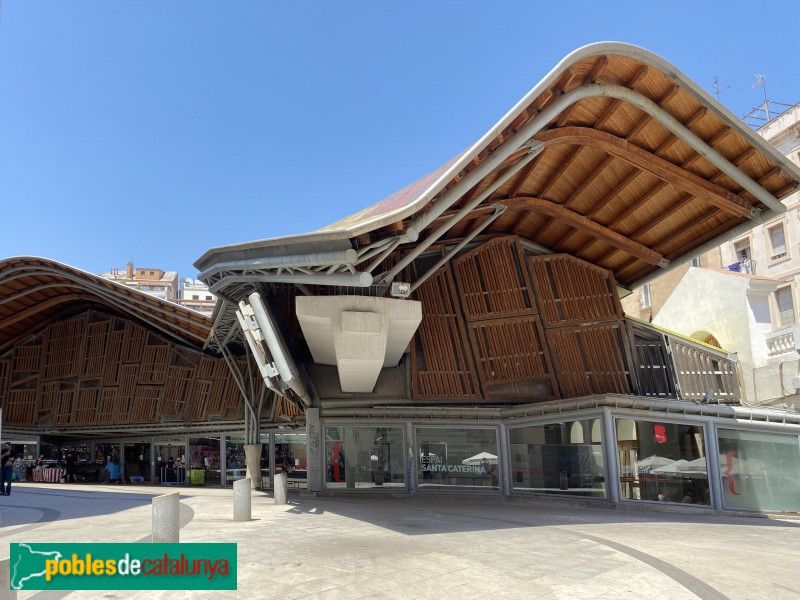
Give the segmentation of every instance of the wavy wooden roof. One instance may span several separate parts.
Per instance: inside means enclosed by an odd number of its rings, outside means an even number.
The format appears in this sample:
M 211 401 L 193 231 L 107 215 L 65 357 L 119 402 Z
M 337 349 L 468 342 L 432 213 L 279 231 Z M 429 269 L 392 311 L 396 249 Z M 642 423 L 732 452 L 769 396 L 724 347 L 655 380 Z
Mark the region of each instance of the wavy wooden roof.
M 470 149 L 399 192 L 318 232 L 213 249 L 195 263 L 203 271 L 218 261 L 290 254 L 304 244 L 349 240 L 356 249 L 414 230 L 397 249 L 401 251 L 422 242 L 466 205 L 488 190 L 487 197 L 441 235 L 440 242 L 460 240 L 497 209 L 505 211 L 482 232 L 483 238 L 515 233 L 553 252 L 567 253 L 612 271 L 620 284 L 631 287 L 785 210 L 780 202 L 800 184 L 800 170 L 667 61 L 631 45 L 605 42 L 584 47 L 570 54 Z M 362 271 L 370 260 L 358 265 Z
M 0 353 L 51 322 L 81 313 L 91 308 L 98 308 L 106 312 L 132 318 L 151 328 L 159 331 L 183 344 L 201 348 L 209 334 L 212 323 L 208 316 L 159 299 L 134 289 L 49 259 L 29 257 L 19 257 L 0 261 Z

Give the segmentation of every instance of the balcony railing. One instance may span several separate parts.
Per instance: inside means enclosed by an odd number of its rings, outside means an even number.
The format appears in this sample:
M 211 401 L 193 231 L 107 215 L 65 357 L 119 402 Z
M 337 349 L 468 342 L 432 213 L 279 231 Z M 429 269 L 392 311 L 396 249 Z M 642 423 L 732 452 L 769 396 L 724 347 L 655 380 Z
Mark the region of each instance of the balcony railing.
M 766 334 L 767 354 L 768 359 L 789 353 L 796 354 L 798 345 L 800 345 L 800 325 L 793 325 Z
M 639 395 L 654 397 L 679 398 L 696 402 L 717 403 L 739 403 L 741 399 L 737 360 L 723 351 L 633 319 L 627 318 L 632 334 L 632 355 Z

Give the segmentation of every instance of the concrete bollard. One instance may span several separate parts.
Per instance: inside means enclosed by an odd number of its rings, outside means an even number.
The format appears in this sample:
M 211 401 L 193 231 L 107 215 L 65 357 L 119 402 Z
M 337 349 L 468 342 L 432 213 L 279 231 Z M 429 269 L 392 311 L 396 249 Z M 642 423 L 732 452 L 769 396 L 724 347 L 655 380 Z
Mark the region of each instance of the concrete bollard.
M 288 504 L 288 484 L 287 473 L 282 472 L 276 474 L 274 478 L 274 504 Z
M 10 559 L 7 559 L 0 561 L 0 591 L 6 591 L 9 595 L 4 597 L 13 600 L 17 600 L 17 592 L 14 590 L 10 590 Z
M 176 492 L 155 497 L 152 501 L 152 543 L 179 543 L 180 517 L 180 492 Z
M 250 521 L 252 516 L 251 505 L 252 490 L 251 487 L 251 480 L 247 478 L 238 480 L 233 482 L 233 521 Z

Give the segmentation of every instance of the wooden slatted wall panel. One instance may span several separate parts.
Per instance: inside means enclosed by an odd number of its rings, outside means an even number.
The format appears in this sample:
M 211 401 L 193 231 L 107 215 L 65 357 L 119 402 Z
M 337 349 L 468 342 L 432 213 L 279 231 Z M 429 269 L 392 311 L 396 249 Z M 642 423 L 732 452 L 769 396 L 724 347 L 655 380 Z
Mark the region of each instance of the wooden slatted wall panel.
M 80 371 L 86 321 L 86 316 L 53 324 L 48 329 L 47 347 L 44 360 L 44 378 L 47 380 L 77 377 Z
M 94 382 L 99 387 L 85 387 L 87 382 L 82 382 L 78 390 L 73 415 L 72 424 L 77 425 L 88 425 L 96 423 L 101 389 L 99 386 L 99 381 Z
M 76 390 L 72 387 L 68 387 L 59 390 L 57 394 L 57 407 L 55 419 L 55 424 L 59 426 L 64 426 L 70 424 L 72 419 L 72 411 Z
M 8 402 L 3 412 L 3 425 L 33 426 L 37 422 L 38 414 L 37 400 L 38 396 L 36 389 L 26 390 L 12 390 L 8 392 Z
M 416 290 L 418 300 L 422 302 L 422 321 L 412 346 L 412 390 L 414 398 L 430 400 L 441 399 L 459 399 L 468 400 L 477 399 L 480 392 L 469 347 L 466 343 L 466 335 L 457 300 L 452 275 L 446 266 L 430 278 Z
M 163 398 L 161 409 L 161 413 L 165 416 L 183 418 L 185 411 L 192 380 L 191 380 L 194 369 L 184 367 L 170 366 Z
M 197 379 L 194 383 L 186 412 L 186 420 L 194 422 L 205 419 L 208 402 L 211 395 L 212 381 Z
M 120 371 L 120 375 L 119 396 L 125 398 L 133 398 L 135 395 L 137 374 L 138 370 L 138 365 L 122 365 Z
M 629 375 L 626 369 L 622 335 L 623 323 L 619 323 L 579 327 L 550 329 L 546 332 L 553 354 L 554 369 L 564 398 L 577 397 L 594 394 L 607 393 L 630 394 L 631 390 Z
M 622 319 L 622 309 L 616 290 L 616 284 L 610 271 L 603 270 L 568 255 L 529 256 L 528 260 L 544 323 L 548 327 L 614 320 Z
M 200 358 L 200 363 L 196 375 L 198 379 L 212 380 L 214 377 L 215 369 L 218 363 L 222 361 L 222 359 L 216 360 L 204 356 Z
M 537 317 L 533 316 L 526 319 L 516 318 L 496 319 L 469 323 L 470 336 L 483 390 L 495 400 L 505 396 L 515 400 L 520 398 L 511 391 L 521 392 L 523 388 L 507 385 L 514 383 L 541 380 L 544 385 L 532 386 L 526 395 L 535 396 L 541 399 L 551 399 L 555 396 L 557 388 L 548 356 L 543 343 L 543 334 Z
M 101 391 L 100 401 L 98 410 L 97 425 L 108 424 L 116 423 L 114 410 L 115 406 L 115 402 L 118 395 L 118 389 L 113 387 L 104 387 Z
M 453 263 L 458 288 L 465 317 L 469 320 L 504 317 L 535 313 L 536 308 L 529 293 L 530 283 L 526 272 L 518 238 L 514 237 L 506 237 L 493 240 L 457 259 Z
M 130 423 L 133 410 L 134 400 L 133 398 L 128 398 L 117 395 L 114 400 L 113 415 L 114 413 L 114 423 L 125 424 Z
M 89 323 L 87 329 L 87 334 L 86 349 L 81 370 L 81 376 L 86 377 L 98 377 L 103 376 L 108 342 L 108 334 L 110 322 L 107 320 L 97 322 Z
M 226 396 L 229 385 L 235 385 L 231 374 L 226 364 L 222 361 L 217 367 L 210 397 L 207 406 L 207 417 L 210 419 L 218 419 L 222 417 L 226 400 Z
M 226 420 L 231 420 L 243 418 L 244 401 L 239 387 L 234 382 L 232 378 L 225 394 L 222 412 L 222 418 Z
M 118 330 L 116 329 L 110 332 L 107 350 L 106 362 L 103 377 L 103 384 L 107 386 L 117 385 L 119 380 L 122 352 L 125 341 L 125 329 Z
M 301 416 L 303 413 L 301 409 L 293 403 L 281 396 L 276 398 L 277 405 L 276 408 L 276 419 L 283 416 L 290 417 L 294 417 Z
M 52 382 L 40 382 L 38 387 L 39 401 L 40 401 L 39 410 L 40 414 L 52 414 L 57 406 L 58 391 L 60 386 L 59 382 L 56 381 Z
M 667 353 L 666 344 L 663 338 L 654 339 L 637 334 L 635 329 L 631 337 L 633 348 L 633 366 L 638 382 L 638 395 L 653 397 L 663 397 L 674 398 L 676 394 L 671 373 L 669 357 Z
M 122 363 L 137 363 L 141 361 L 143 356 L 145 342 L 148 335 L 146 329 L 134 323 L 126 322 L 125 341 L 123 346 L 122 359 Z
M 727 359 L 712 355 L 699 347 L 691 346 L 673 338 L 671 342 L 673 358 L 681 396 L 687 400 L 701 400 L 710 389 L 713 393 L 713 400 L 717 402 L 734 402 L 740 400 L 740 394 L 736 364 Z
M 159 387 L 143 386 L 137 386 L 135 395 L 131 410 L 130 423 L 147 423 L 156 421 L 157 410 L 159 401 L 163 388 Z
M 160 385 L 165 383 L 166 379 L 167 369 L 169 364 L 171 349 L 169 345 L 146 345 L 144 349 L 142 361 L 140 366 L 138 383 L 148 385 Z
M 0 405 L 1 407 L 6 400 L 6 395 L 8 390 L 11 370 L 11 360 L 10 357 L 5 359 L 0 359 Z
M 17 375 L 25 373 L 37 373 L 40 371 L 43 352 L 43 347 L 41 343 L 39 344 L 32 344 L 21 346 L 17 346 L 13 349 L 12 356 L 12 372 Z M 11 382 L 15 381 L 16 377 L 12 377 Z

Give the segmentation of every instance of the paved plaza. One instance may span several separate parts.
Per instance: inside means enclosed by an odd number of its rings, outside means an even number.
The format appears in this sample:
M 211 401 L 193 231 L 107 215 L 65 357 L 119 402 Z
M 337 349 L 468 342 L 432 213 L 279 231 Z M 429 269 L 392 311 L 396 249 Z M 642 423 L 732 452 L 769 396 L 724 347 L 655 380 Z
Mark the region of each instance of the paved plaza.
M 536 598 L 559 599 L 659 598 L 663 599 L 800 598 L 800 521 L 630 508 L 617 509 L 560 502 L 504 502 L 497 498 L 355 496 L 317 497 L 291 492 L 289 505 L 276 505 L 268 493 L 254 492 L 252 522 L 232 521 L 232 489 L 181 488 L 181 542 L 238 542 L 238 592 L 18 592 L 18 599 L 168 598 L 341 599 L 374 598 L 418 599 Z M 0 503 L 0 534 L 5 542 L 129 542 L 149 540 L 152 496 L 173 490 L 157 487 L 19 484 Z M 3 543 L 0 558 L 8 558 L 9 546 Z

